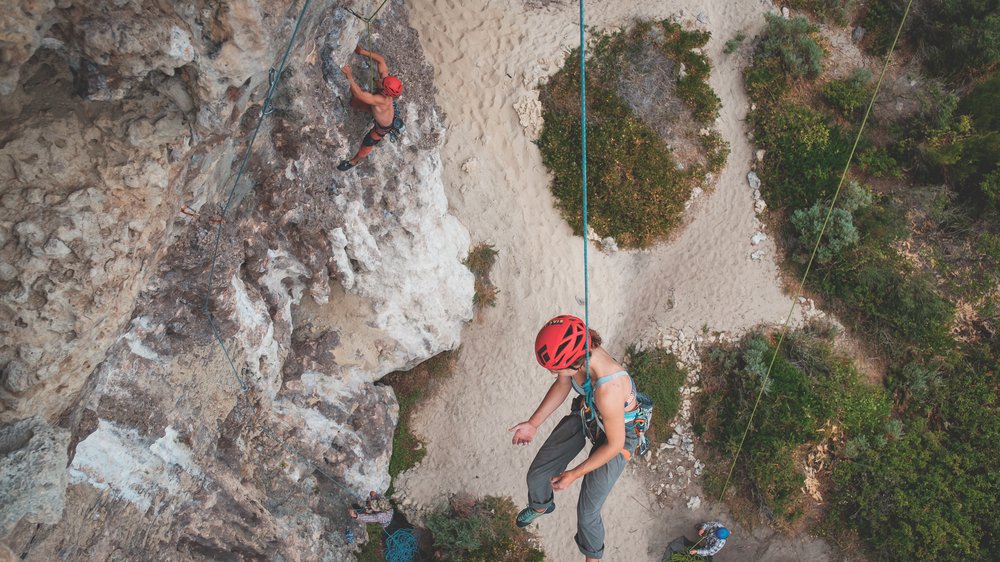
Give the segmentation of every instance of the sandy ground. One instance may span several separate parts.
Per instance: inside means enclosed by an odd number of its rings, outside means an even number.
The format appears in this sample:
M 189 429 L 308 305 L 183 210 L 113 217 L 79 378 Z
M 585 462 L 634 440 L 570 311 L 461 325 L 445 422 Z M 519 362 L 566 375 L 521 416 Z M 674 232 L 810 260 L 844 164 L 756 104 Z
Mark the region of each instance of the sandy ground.
M 512 447 L 507 428 L 529 417 L 552 380 L 535 362 L 531 343 L 542 322 L 559 313 L 583 314 L 583 243 L 555 211 L 547 174 L 532 138 L 538 128 L 537 84 L 558 69 L 567 51 L 578 43 L 578 5 L 574 2 L 553 2 L 541 7 L 492 0 L 414 0 L 409 11 L 428 59 L 434 67 L 439 102 L 447 114 L 447 138 L 443 151 L 445 184 L 453 211 L 469 229 L 474 242 L 487 241 L 500 250 L 492 278 L 501 291 L 497 302 L 465 330 L 457 372 L 415 416 L 414 426 L 427 443 L 426 460 L 400 477 L 395 486 L 411 510 L 439 504 L 451 493 L 510 496 L 519 504 L 526 502 L 525 474 L 535 452 L 569 404 L 552 416 L 529 447 Z M 749 107 L 740 79 L 746 48 L 733 55 L 722 55 L 723 44 L 741 30 L 751 38 L 762 29 L 766 7 L 757 0 L 654 1 L 630 2 L 613 0 L 587 3 L 587 26 L 610 30 L 639 18 L 663 19 L 679 14 L 683 23 L 713 32 L 706 50 L 714 65 L 711 84 L 724 102 L 718 127 L 731 146 L 731 157 L 713 189 L 694 201 L 686 228 L 670 242 L 645 251 L 603 253 L 590 246 L 590 319 L 618 358 L 632 342 L 660 343 L 664 334 L 683 331 L 689 339 L 706 329 L 737 334 L 757 324 L 783 322 L 792 301 L 780 288 L 771 240 L 752 247 L 750 239 L 759 228 L 746 178 L 753 155 L 742 122 Z M 605 505 L 606 560 L 659 560 L 668 542 L 709 517 L 732 521 L 724 506 L 704 498 L 695 482 L 663 496 L 654 493 L 664 476 L 638 461 L 628 468 Z M 822 560 L 831 557 L 827 545 L 809 537 L 786 538 L 761 527 L 751 531 L 733 523 L 734 537 L 716 560 Z M 556 496 L 558 508 L 534 527 L 550 560 L 582 560 L 573 540 L 578 483 Z M 701 506 L 691 510 L 686 505 L 693 494 L 702 496 Z M 750 260 L 751 251 L 764 249 L 764 259 Z

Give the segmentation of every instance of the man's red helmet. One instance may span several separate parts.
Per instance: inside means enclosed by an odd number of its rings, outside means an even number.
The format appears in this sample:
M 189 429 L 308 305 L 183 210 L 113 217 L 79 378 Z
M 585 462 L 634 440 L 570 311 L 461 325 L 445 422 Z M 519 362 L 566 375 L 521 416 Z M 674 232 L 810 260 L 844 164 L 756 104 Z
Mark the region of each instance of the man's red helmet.
M 382 81 L 382 93 L 391 97 L 397 97 L 401 95 L 403 91 L 403 86 L 400 80 L 395 75 L 388 75 Z
M 536 359 L 541 366 L 549 370 L 561 370 L 569 367 L 586 354 L 588 338 L 588 331 L 583 319 L 570 315 L 560 315 L 549 320 L 541 329 L 536 337 L 535 346 Z

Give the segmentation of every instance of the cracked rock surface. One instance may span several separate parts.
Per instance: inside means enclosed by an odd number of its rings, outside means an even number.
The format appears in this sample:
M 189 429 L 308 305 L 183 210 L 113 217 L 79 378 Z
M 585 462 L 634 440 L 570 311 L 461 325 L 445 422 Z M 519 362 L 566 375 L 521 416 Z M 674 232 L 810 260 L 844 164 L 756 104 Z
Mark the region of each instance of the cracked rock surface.
M 315 0 L 306 15 L 248 160 L 242 162 L 269 86 L 269 69 L 278 66 L 301 6 L 251 1 L 168 3 L 17 0 L 0 18 L 0 367 L 0 541 L 25 560 L 218 559 L 344 560 L 355 547 L 344 543 L 345 507 L 370 489 L 384 490 L 398 406 L 390 388 L 375 384 L 381 377 L 458 346 L 461 326 L 472 317 L 473 276 L 462 264 L 470 244 L 466 230 L 449 212 L 441 180 L 442 117 L 426 63 L 402 2 L 389 1 L 372 24 L 374 39 L 407 88 L 399 103 L 407 131 L 397 144 L 384 141 L 365 162 L 345 175 L 334 166 L 354 151 L 369 126 L 369 117 L 349 110 L 347 85 L 338 68 L 351 62 L 360 78 L 369 72 L 352 52 L 366 26 L 332 1 Z

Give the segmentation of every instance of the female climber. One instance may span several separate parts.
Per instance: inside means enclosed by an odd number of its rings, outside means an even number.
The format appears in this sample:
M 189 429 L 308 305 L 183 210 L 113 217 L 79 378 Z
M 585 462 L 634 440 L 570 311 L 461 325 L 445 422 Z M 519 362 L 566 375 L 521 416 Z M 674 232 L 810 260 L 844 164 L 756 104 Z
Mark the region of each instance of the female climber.
M 548 321 L 540 330 L 535 340 L 535 354 L 540 365 L 555 375 L 555 380 L 530 418 L 510 428 L 513 445 L 523 445 L 532 441 L 538 428 L 564 401 L 572 388 L 580 395 L 574 401 L 570 413 L 563 417 L 538 451 L 527 473 L 528 506 L 517 515 L 517 525 L 523 527 L 555 509 L 554 491 L 564 490 L 575 480 L 583 478 L 577 506 L 577 526 L 576 543 L 588 562 L 599 559 L 603 556 L 605 532 L 601 514 L 603 504 L 628 460 L 643 438 L 636 429 L 636 414 L 652 411 L 648 398 L 637 392 L 634 382 L 622 366 L 601 347 L 602 339 L 578 317 L 563 314 Z M 567 471 L 568 464 L 584 447 L 588 437 L 593 446 L 587 459 Z M 590 373 L 584 372 L 589 335 Z

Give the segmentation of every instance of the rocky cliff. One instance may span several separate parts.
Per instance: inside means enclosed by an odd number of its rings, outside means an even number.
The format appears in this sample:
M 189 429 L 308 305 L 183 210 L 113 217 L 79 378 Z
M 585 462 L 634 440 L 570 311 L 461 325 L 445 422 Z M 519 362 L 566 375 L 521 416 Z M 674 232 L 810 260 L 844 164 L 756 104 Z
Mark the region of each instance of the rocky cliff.
M 371 73 L 352 51 L 367 27 L 336 2 L 313 0 L 295 29 L 303 4 L 251 0 L 167 2 L 141 0 L 87 3 L 70 0 L 16 0 L 0 17 L 0 369 L 0 540 L 28 560 L 215 559 L 343 560 L 353 548 L 344 541 L 347 499 L 388 485 L 387 466 L 398 409 L 391 389 L 375 384 L 380 377 L 457 346 L 461 324 L 471 318 L 472 277 L 462 264 L 469 236 L 448 210 L 440 177 L 443 122 L 426 62 L 401 0 L 388 1 L 372 24 L 373 41 L 406 85 L 400 106 L 408 128 L 397 144 L 384 141 L 364 164 L 344 174 L 334 169 L 339 159 L 351 155 L 368 127 L 366 115 L 351 111 L 340 64 L 353 61 L 358 78 Z M 295 36 L 268 112 L 256 133 L 263 102 L 294 32 Z M 379 4 L 358 1 L 353 10 L 369 14 Z

